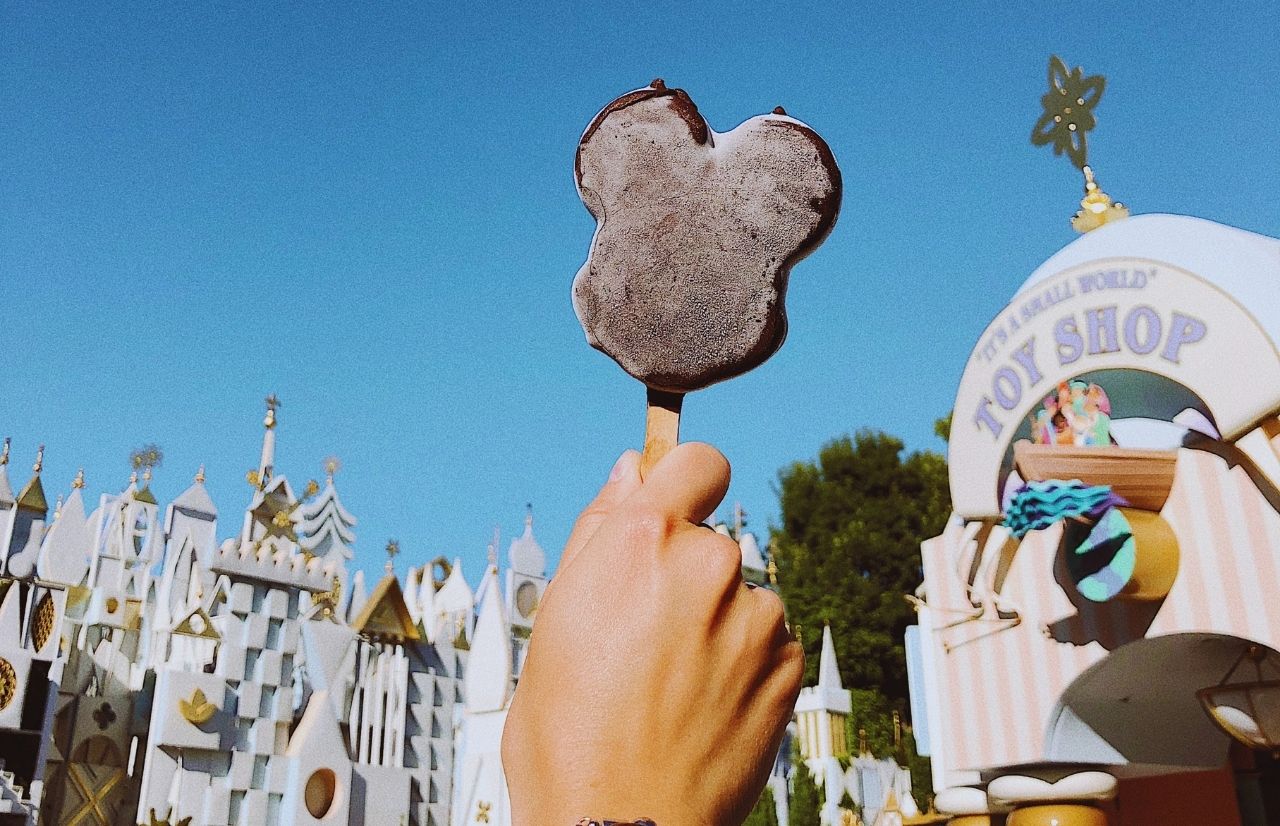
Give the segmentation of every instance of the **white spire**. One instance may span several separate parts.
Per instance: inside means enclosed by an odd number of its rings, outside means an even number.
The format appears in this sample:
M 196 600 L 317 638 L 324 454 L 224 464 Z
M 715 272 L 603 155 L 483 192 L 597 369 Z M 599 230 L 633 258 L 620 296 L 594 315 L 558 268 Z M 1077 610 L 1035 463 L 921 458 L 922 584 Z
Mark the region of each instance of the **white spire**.
M 9 462 L 10 454 L 10 438 L 6 437 L 3 441 L 3 446 L 0 450 L 0 505 L 8 504 L 12 505 L 15 501 L 7 474 L 7 466 Z
M 742 532 L 739 536 L 739 544 L 741 552 L 741 564 L 743 568 L 762 572 L 766 570 L 766 562 L 760 550 L 755 535 L 749 532 Z
M 545 553 L 535 538 L 533 532 L 533 522 L 532 505 L 527 505 L 524 534 L 513 540 L 509 548 L 509 563 L 512 569 L 518 573 L 544 578 L 546 569 L 546 557 Z
M 439 624 L 439 612 L 436 606 L 436 592 L 434 582 L 434 564 L 430 563 L 422 568 L 420 579 L 419 588 L 416 594 L 407 594 L 407 599 L 415 603 L 429 642 L 435 642 L 437 632 Z
M 407 572 L 403 591 L 405 596 L 405 603 L 415 623 L 423 620 L 418 597 L 420 588 L 419 583 L 419 570 L 411 565 Z
M 828 624 L 824 626 L 822 647 L 818 675 L 818 686 L 823 689 L 841 691 L 843 687 L 838 667 L 830 626 Z
M 435 595 L 436 608 L 438 612 L 449 614 L 471 610 L 475 598 L 463 575 L 461 562 L 460 558 L 455 558 L 451 571 L 441 588 Z
M 496 578 L 489 578 L 481 595 L 482 604 L 472 639 L 464 680 L 464 689 L 467 711 L 473 713 L 500 711 L 505 708 L 510 696 L 512 658 L 509 628 L 504 612 Z
M 351 580 L 351 596 L 347 608 L 346 617 L 349 624 L 360 614 L 368 598 L 363 570 L 357 570 Z
M 61 506 L 61 515 L 50 527 L 44 536 L 36 564 L 36 571 L 41 578 L 69 585 L 80 585 L 88 573 L 90 563 L 89 552 L 93 545 L 94 537 L 86 517 L 80 487 L 74 485 L 70 495 Z
M 275 441 L 276 411 L 281 406 L 278 397 L 273 393 L 265 398 L 267 410 L 263 423 L 265 430 L 262 450 L 258 472 L 260 483 L 264 484 L 273 475 Z

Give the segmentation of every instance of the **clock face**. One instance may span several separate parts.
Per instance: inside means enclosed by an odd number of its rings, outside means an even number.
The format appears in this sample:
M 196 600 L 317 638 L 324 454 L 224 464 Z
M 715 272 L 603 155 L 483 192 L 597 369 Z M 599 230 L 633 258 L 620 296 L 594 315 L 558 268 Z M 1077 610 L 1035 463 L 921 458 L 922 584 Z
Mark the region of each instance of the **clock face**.
M 538 606 L 538 598 L 537 587 L 531 582 L 526 581 L 520 584 L 516 590 L 515 601 L 518 612 L 525 619 L 531 619 Z

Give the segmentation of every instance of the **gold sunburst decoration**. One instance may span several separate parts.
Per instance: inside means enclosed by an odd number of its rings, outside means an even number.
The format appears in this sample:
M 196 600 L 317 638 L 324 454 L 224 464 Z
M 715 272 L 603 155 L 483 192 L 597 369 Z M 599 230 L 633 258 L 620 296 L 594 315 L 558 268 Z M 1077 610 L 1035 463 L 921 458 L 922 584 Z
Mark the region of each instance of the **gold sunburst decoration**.
M 178 706 L 180 712 L 185 719 L 197 726 L 207 722 L 216 712 L 218 708 L 208 701 L 202 689 L 196 688 L 189 700 L 179 699 Z
M 36 652 L 42 651 L 54 630 L 56 610 L 51 594 L 46 593 L 39 602 L 35 612 L 32 633 L 32 641 Z
M 6 708 L 13 702 L 17 689 L 17 676 L 14 668 L 10 662 L 0 657 L 0 711 Z

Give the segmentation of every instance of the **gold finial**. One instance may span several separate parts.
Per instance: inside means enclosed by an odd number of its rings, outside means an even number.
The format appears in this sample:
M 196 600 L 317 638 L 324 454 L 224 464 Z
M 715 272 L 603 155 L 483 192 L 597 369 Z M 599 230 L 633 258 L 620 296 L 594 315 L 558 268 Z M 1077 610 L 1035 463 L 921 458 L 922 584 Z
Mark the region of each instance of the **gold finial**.
M 37 474 L 41 473 L 43 465 L 43 459 L 45 447 L 42 443 L 41 445 L 39 445 L 36 459 L 33 465 L 33 472 Z
M 246 472 L 246 480 L 253 488 L 261 489 L 263 484 L 261 475 L 257 469 Z
M 264 426 L 268 429 L 273 429 L 276 424 L 276 410 L 282 406 L 276 394 L 272 393 L 265 398 L 267 412 L 264 421 Z
M 78 470 L 71 487 L 76 490 L 83 489 L 85 485 L 84 469 L 81 466 Z
M 331 455 L 324 459 L 324 468 L 328 482 L 332 483 L 335 475 L 342 468 L 342 463 L 338 457 Z
M 1112 221 L 1127 217 L 1130 211 L 1122 204 L 1113 201 L 1097 184 L 1088 161 L 1087 133 L 1097 125 L 1093 111 L 1102 97 L 1105 87 L 1105 77 L 1099 75 L 1085 76 L 1081 67 L 1068 70 L 1064 62 L 1056 55 L 1050 57 L 1048 69 L 1049 89 L 1041 99 L 1043 111 L 1032 130 L 1031 143 L 1037 146 L 1052 144 L 1055 155 L 1066 154 L 1076 168 L 1081 171 L 1085 179 L 1085 195 L 1081 202 L 1081 208 L 1072 219 L 1072 226 L 1077 232 L 1085 233 Z
M 323 616 L 327 618 L 333 616 L 340 601 L 342 589 L 340 576 L 333 576 L 330 589 L 326 592 L 320 593 L 315 596 L 315 602 L 322 607 Z
M 776 590 L 778 585 L 778 568 L 775 560 L 771 555 L 766 568 L 766 570 L 770 586 Z
M 1112 198 L 1098 186 L 1092 168 L 1087 165 L 1082 169 L 1085 179 L 1085 194 L 1080 203 L 1081 208 L 1071 220 L 1073 228 L 1082 235 L 1107 223 L 1128 217 L 1130 213 L 1128 208 L 1119 202 L 1113 202 Z
M 860 756 L 869 754 L 867 733 L 865 728 L 858 728 L 859 754 Z
M 136 470 L 131 472 L 129 480 L 130 485 L 136 485 L 138 479 L 138 475 Z
M 149 484 L 152 478 L 152 468 L 148 466 L 143 471 L 142 477 L 144 484 Z
M 0 451 L 0 466 L 5 466 L 9 463 L 10 453 L 10 447 L 11 441 L 10 437 L 6 437 L 3 442 L 3 447 Z
M 197 472 L 195 475 L 194 480 L 196 483 L 203 484 L 205 481 L 206 476 L 205 473 L 205 465 L 202 463 L 199 467 Z
M 311 497 L 318 493 L 320 489 L 319 484 L 316 480 L 312 479 L 307 482 L 301 498 L 306 499 Z
M 56 501 L 53 518 L 55 521 L 61 517 L 61 510 L 63 503 L 63 496 L 59 494 Z
M 901 748 L 903 730 L 900 712 L 895 709 L 892 714 L 894 733 L 894 748 L 896 750 Z
M 794 627 L 794 635 L 797 642 L 803 645 L 803 641 L 802 636 L 803 626 L 800 624 L 796 624 Z
M 391 573 L 394 568 L 394 559 L 400 552 L 400 546 L 398 540 L 394 539 L 390 539 L 387 544 L 386 548 L 386 552 L 388 556 L 388 560 L 386 564 L 386 572 Z

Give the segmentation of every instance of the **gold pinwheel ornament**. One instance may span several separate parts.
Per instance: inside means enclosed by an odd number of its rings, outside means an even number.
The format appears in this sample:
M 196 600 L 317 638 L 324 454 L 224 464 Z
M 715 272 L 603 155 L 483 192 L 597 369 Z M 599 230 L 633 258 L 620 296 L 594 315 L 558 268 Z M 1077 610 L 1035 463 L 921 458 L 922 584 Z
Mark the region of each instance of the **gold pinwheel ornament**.
M 1031 142 L 1038 146 L 1052 144 L 1055 155 L 1066 154 L 1078 169 L 1083 170 L 1087 163 L 1087 133 L 1097 125 L 1093 111 L 1105 90 L 1105 77 L 1101 75 L 1085 76 L 1081 67 L 1068 70 L 1063 61 L 1055 55 L 1049 58 L 1048 77 L 1049 89 L 1041 99 L 1044 111 L 1037 121 L 1031 135 Z
M 1102 75 L 1086 76 L 1080 66 L 1069 70 L 1058 56 L 1050 56 L 1048 70 L 1049 89 L 1041 99 L 1043 111 L 1032 130 L 1031 141 L 1035 146 L 1052 145 L 1055 155 L 1065 154 L 1084 175 L 1085 195 L 1080 202 L 1080 209 L 1070 221 L 1077 232 L 1085 233 L 1111 222 L 1128 217 L 1129 209 L 1106 194 L 1098 184 L 1093 170 L 1088 164 L 1088 133 L 1097 125 L 1093 111 L 1102 97 L 1106 81 Z

